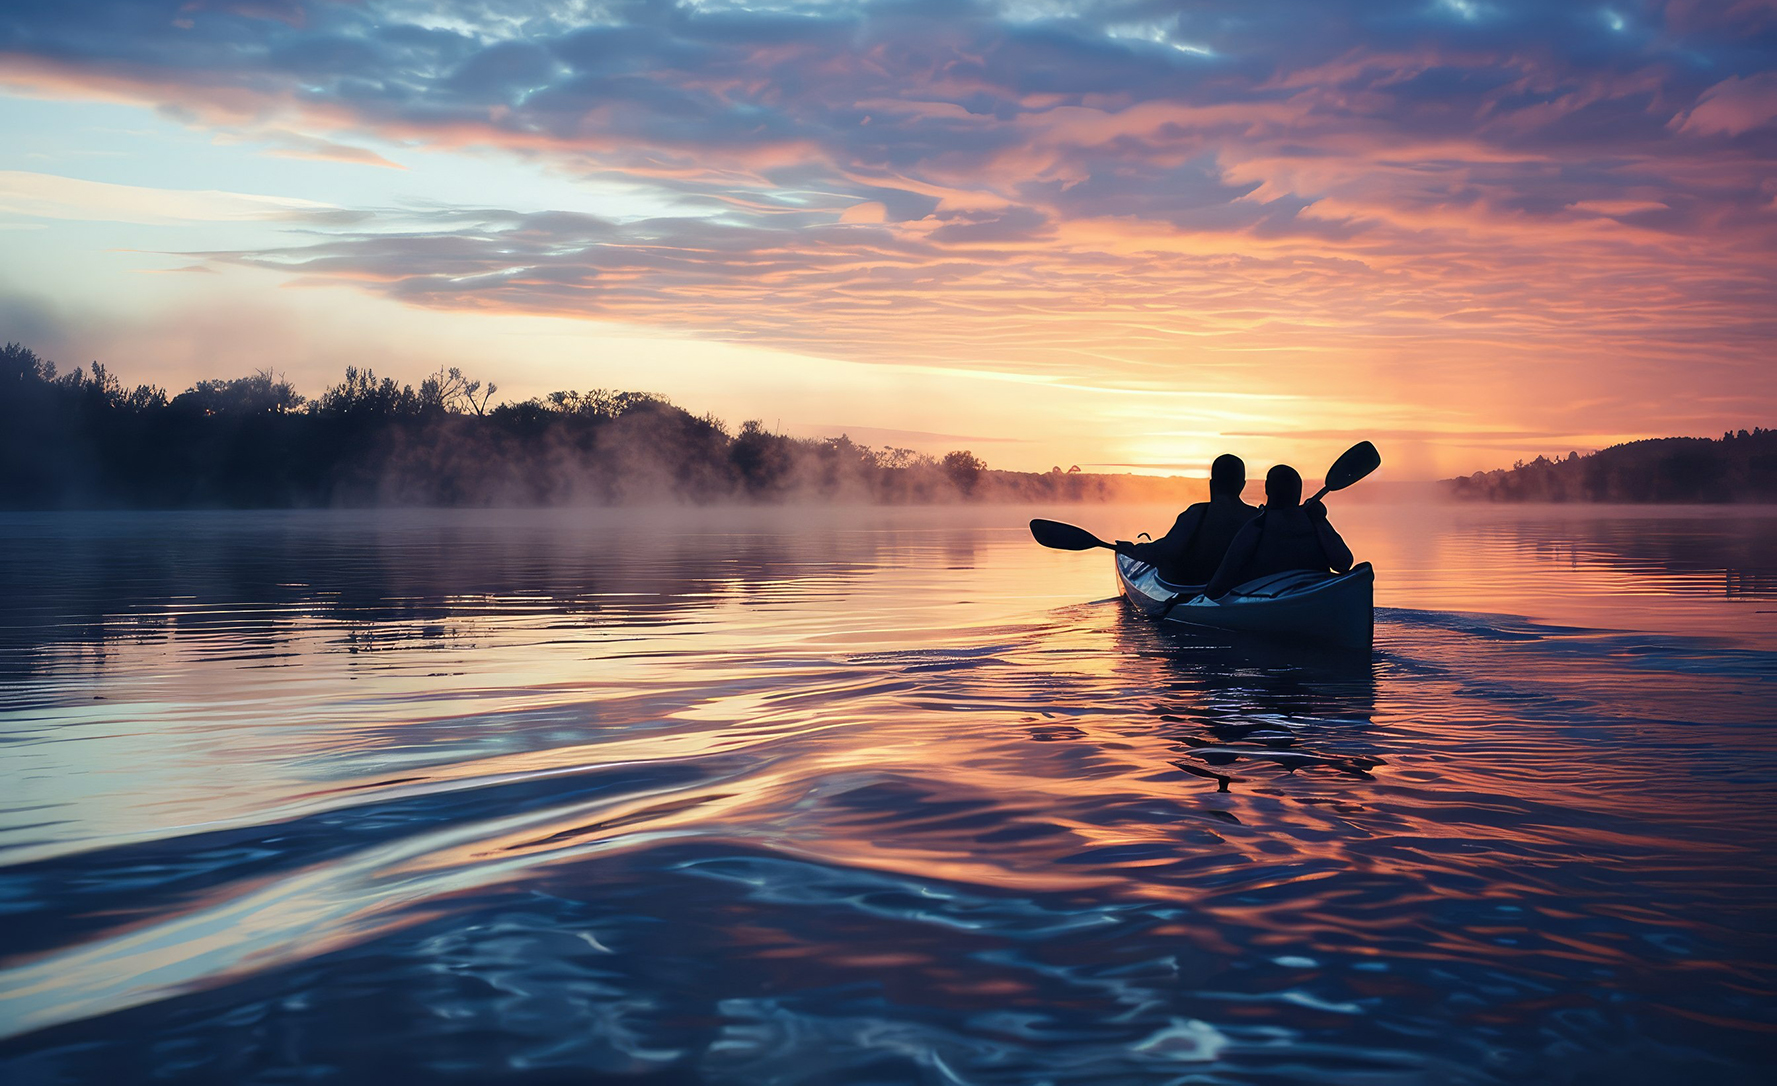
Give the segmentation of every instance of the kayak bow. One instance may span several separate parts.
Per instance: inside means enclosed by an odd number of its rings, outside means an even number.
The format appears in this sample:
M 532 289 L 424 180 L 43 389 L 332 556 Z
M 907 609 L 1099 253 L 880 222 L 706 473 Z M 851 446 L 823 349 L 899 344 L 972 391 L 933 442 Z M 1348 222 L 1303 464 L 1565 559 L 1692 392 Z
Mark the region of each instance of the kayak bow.
M 1154 567 L 1120 554 L 1115 558 L 1120 590 L 1138 610 L 1163 622 L 1334 644 L 1343 647 L 1368 649 L 1372 643 L 1374 572 L 1369 563 L 1360 563 L 1346 574 L 1302 570 L 1279 573 L 1241 584 L 1221 598 L 1213 600 L 1201 596 L 1202 586 L 1178 586 L 1162 580 Z

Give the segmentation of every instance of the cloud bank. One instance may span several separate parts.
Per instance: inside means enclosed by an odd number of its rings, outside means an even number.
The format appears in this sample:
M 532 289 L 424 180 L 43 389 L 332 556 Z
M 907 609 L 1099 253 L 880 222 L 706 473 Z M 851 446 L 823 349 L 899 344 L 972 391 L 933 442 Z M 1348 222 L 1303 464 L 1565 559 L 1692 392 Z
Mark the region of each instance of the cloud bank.
M 646 186 L 678 211 L 645 219 L 509 209 L 494 192 L 480 207 L 365 208 L 280 246 L 202 256 L 287 272 L 294 282 L 347 282 L 420 306 L 574 314 L 653 324 L 835 357 L 999 368 L 1138 388 L 1176 383 L 1181 367 L 1210 389 L 1250 381 L 1254 363 L 1287 356 L 1293 382 L 1315 384 L 1314 358 L 1333 352 L 1381 368 L 1438 362 L 1439 382 L 1483 381 L 1568 396 L 1610 371 L 1648 396 L 1680 370 L 1703 396 L 1777 392 L 1764 364 L 1777 324 L 1777 4 L 1755 0 L 1594 5 L 1496 2 L 830 2 L 454 2 L 263 0 L 28 0 L 10 5 L 0 36 L 0 82 L 29 93 L 141 101 L 195 124 L 272 133 L 285 147 L 350 158 L 355 140 L 416 149 L 495 149 L 577 177 Z

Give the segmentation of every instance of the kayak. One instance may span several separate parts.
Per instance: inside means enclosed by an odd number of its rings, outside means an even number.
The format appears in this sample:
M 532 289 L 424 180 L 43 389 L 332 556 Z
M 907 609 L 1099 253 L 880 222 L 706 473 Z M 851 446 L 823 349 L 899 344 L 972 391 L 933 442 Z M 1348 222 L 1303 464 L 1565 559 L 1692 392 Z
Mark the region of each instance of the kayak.
M 1305 640 L 1352 648 L 1369 648 L 1372 642 L 1374 571 L 1369 563 L 1360 563 L 1344 574 L 1300 570 L 1283 572 L 1244 583 L 1217 600 L 1201 596 L 1202 586 L 1181 586 L 1162 580 L 1153 566 L 1119 554 L 1115 559 L 1120 590 L 1139 611 L 1167 623 Z

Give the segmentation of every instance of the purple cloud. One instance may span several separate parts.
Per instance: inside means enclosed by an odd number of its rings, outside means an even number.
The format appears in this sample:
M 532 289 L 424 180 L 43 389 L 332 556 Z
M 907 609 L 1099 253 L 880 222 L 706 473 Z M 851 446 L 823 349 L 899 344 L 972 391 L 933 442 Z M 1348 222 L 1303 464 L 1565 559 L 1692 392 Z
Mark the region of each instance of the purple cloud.
M 958 360 L 1074 372 L 1087 365 L 1137 382 L 1180 353 L 1340 349 L 1395 359 L 1442 352 L 1455 373 L 1491 373 L 1502 355 L 1678 364 L 1699 353 L 1750 364 L 1773 334 L 1777 131 L 1777 21 L 1769 4 L 1441 5 L 1424 0 L 1274 3 L 611 3 L 595 9 L 537 2 L 190 3 L 185 0 L 22 0 L 0 26 L 6 80 L 52 93 L 127 95 L 201 122 L 276 123 L 321 141 L 368 133 L 427 145 L 503 147 L 581 175 L 650 186 L 685 209 L 685 216 L 628 222 L 478 209 L 388 211 L 285 248 L 215 255 L 312 279 L 346 279 L 415 304 L 606 315 L 859 358 Z

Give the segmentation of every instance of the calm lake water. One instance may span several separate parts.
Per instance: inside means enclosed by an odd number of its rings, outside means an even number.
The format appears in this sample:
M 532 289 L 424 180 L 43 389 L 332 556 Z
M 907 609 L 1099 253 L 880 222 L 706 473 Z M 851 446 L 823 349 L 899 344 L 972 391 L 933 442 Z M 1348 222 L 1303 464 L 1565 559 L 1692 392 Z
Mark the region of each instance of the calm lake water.
M 82 1081 L 1017 1083 L 1728 1083 L 1769 1081 L 1777 1043 L 1777 510 L 1335 507 L 1334 520 L 1378 572 L 1377 647 L 1354 658 L 1162 633 L 1116 600 L 1108 555 L 1044 552 L 1028 539 L 1028 509 L 638 512 L 300 513 L 4 516 L 0 529 L 0 1078 L 10 1085 Z M 1046 510 L 1112 536 L 1165 527 L 1169 510 Z

